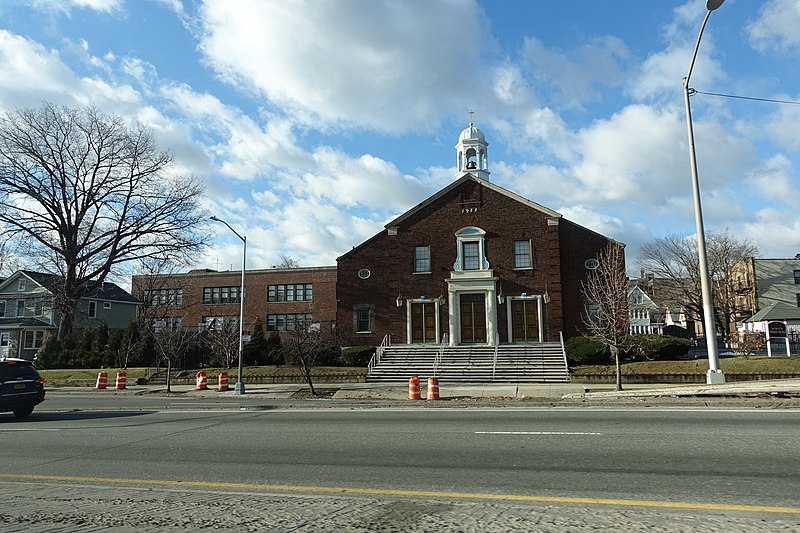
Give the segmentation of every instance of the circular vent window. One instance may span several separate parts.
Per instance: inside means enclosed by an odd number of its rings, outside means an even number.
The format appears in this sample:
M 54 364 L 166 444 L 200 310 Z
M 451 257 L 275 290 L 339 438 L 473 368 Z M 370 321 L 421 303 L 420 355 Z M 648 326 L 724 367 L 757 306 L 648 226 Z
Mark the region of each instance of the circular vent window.
M 585 267 L 590 270 L 594 270 L 598 268 L 599 266 L 599 262 L 596 258 L 591 258 L 585 261 Z
M 361 279 L 365 279 L 369 278 L 371 274 L 370 270 L 366 269 L 362 269 L 358 271 L 358 277 Z

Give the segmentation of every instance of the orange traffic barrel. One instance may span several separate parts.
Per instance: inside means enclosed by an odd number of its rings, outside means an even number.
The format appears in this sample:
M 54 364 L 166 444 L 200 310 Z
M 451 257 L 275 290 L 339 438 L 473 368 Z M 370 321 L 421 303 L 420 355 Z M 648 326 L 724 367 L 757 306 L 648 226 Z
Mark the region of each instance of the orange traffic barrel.
M 420 381 L 418 376 L 414 375 L 409 380 L 409 387 L 408 398 L 411 400 L 417 400 L 421 399 L 420 386 Z
M 116 373 L 116 389 L 126 389 L 127 376 L 125 371 L 121 371 Z
M 219 373 L 218 380 L 218 391 L 226 391 L 230 390 L 228 383 L 228 376 L 227 372 L 223 371 Z
M 99 372 L 97 378 L 96 385 L 96 389 L 106 389 L 107 387 L 107 380 L 108 376 L 107 372 Z
M 204 371 L 198 371 L 196 374 L 196 389 L 200 390 L 204 390 L 208 388 L 207 385 L 207 377 Z
M 427 400 L 439 400 L 439 391 L 438 378 L 434 377 L 429 377 L 428 382 L 427 396 Z

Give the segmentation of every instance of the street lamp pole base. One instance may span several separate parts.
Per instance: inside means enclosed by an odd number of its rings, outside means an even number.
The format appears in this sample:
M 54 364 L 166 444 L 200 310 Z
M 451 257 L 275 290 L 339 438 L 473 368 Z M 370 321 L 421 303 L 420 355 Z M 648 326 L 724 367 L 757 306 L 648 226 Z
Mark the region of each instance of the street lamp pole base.
M 234 387 L 234 394 L 244 394 L 245 392 L 245 388 L 244 383 L 237 382 Z
M 725 377 L 721 369 L 716 371 L 708 369 L 706 376 L 706 383 L 710 385 L 713 384 L 718 384 L 725 383 Z

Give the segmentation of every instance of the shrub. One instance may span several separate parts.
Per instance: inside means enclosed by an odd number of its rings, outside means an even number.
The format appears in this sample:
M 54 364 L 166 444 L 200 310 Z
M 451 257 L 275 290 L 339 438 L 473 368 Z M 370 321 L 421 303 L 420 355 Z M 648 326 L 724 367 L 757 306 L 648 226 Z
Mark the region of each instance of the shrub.
M 569 339 L 565 342 L 565 348 L 568 362 L 570 366 L 592 364 L 607 364 L 609 361 L 609 355 L 603 343 L 597 340 L 588 337 L 580 336 L 576 336 Z
M 629 335 L 624 340 L 624 344 L 631 347 L 626 351 L 626 356 L 632 360 L 668 360 L 677 358 L 687 354 L 690 346 L 690 340 L 668 335 L 651 335 L 643 334 L 641 335 Z
M 340 358 L 342 365 L 349 366 L 363 367 L 367 365 L 377 349 L 373 346 L 354 346 L 342 348 Z

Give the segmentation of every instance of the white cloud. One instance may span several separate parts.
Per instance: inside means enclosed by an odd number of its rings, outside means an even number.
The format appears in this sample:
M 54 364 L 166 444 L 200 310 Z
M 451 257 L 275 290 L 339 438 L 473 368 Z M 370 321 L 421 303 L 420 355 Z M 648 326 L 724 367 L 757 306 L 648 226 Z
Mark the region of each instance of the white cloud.
M 46 12 L 50 12 L 57 11 L 65 13 L 69 13 L 72 8 L 88 9 L 101 12 L 109 13 L 120 9 L 122 4 L 122 0 L 33 0 L 33 6 L 38 10 Z
M 762 5 L 758 18 L 747 26 L 747 33 L 753 47 L 763 53 L 771 50 L 786 51 L 800 47 L 800 10 L 800 3 L 796 0 L 770 0 Z
M 548 98 L 574 108 L 581 108 L 587 103 L 602 99 L 600 86 L 620 86 L 624 78 L 625 64 L 629 58 L 629 53 L 625 45 L 619 38 L 611 36 L 602 36 L 590 40 L 580 46 L 570 50 L 559 50 L 546 47 L 539 39 L 526 37 L 521 54 L 521 61 L 534 79 L 544 82 L 546 88 L 540 93 L 548 94 Z M 552 94 L 554 86 L 556 94 Z
M 800 193 L 793 182 L 795 173 L 790 160 L 783 155 L 776 155 L 771 158 L 763 162 L 753 173 L 752 179 L 757 191 L 761 196 L 792 205 L 796 205 Z
M 397 2 L 390 0 L 345 0 L 333 3 L 302 0 L 291 3 L 242 0 L 232 10 L 228 1 L 207 0 L 201 10 L 204 32 L 200 46 L 208 61 L 225 80 L 266 95 L 272 102 L 286 107 L 311 124 L 336 123 L 393 131 L 432 128 L 447 112 L 462 112 L 468 105 L 461 94 L 481 84 L 481 48 L 485 46 L 481 10 L 475 2 Z

